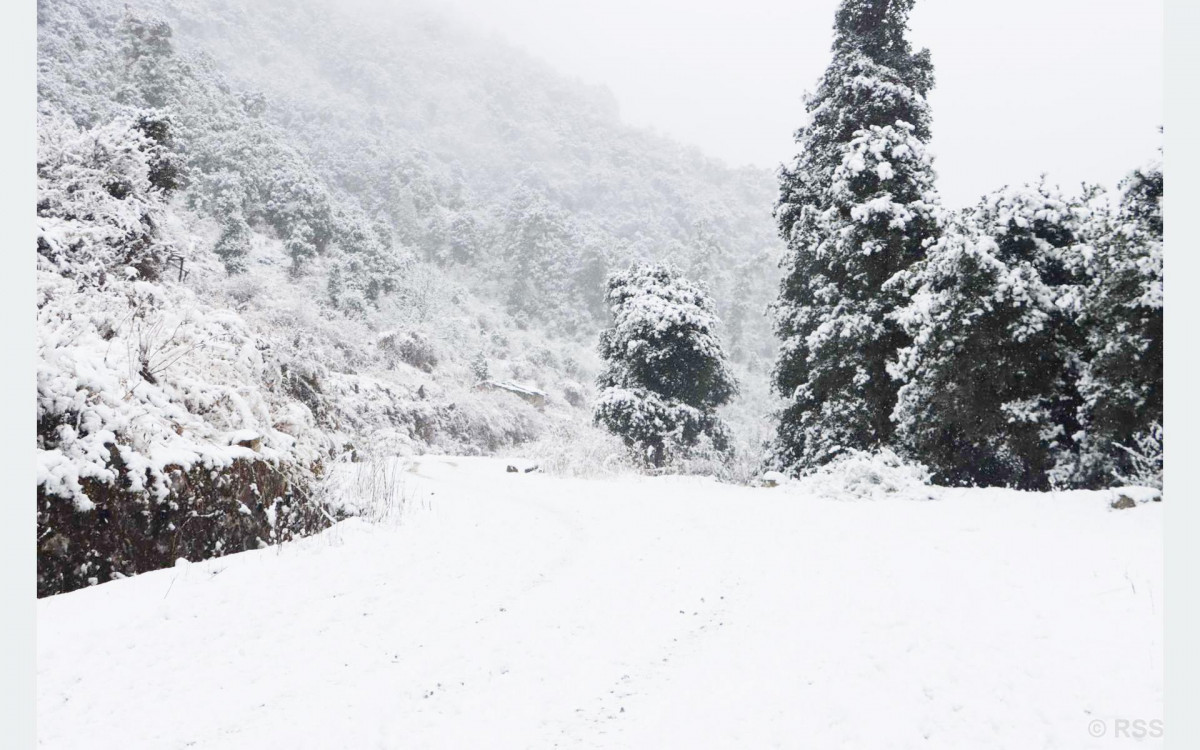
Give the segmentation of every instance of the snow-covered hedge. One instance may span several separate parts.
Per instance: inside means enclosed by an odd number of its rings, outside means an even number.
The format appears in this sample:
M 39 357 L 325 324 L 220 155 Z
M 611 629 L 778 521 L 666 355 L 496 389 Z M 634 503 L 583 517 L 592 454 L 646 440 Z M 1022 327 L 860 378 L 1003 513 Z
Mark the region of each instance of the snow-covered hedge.
M 930 499 L 930 471 L 922 465 L 905 461 L 887 448 L 872 452 L 855 450 L 843 451 L 827 464 L 803 476 L 792 484 L 795 489 L 803 493 L 831 499 L 854 499 L 873 500 L 891 497 L 907 499 Z

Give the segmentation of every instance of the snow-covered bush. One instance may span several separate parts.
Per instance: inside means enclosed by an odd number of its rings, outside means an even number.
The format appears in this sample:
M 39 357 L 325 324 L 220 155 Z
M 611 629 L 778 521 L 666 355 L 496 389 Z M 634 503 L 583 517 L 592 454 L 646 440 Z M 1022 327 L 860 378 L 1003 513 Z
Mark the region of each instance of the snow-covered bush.
M 338 513 L 363 518 L 373 523 L 395 523 L 401 521 L 408 508 L 413 495 L 405 477 L 404 458 L 370 453 L 353 455 L 348 452 L 329 464 L 325 474 L 314 490 L 323 504 Z
M 111 277 L 155 280 L 172 248 L 160 235 L 157 228 L 164 222 L 166 190 L 155 186 L 150 178 L 155 162 L 172 160 L 159 143 L 147 136 L 134 117 L 123 117 L 98 128 L 81 129 L 49 104 L 38 109 L 37 213 L 38 229 L 38 268 L 51 270 L 89 286 L 104 286 Z
M 632 460 L 622 441 L 607 431 L 585 423 L 563 421 L 551 426 L 537 439 L 519 447 L 519 454 L 538 466 L 541 471 L 557 476 L 599 478 L 635 473 L 638 467 Z
M 1123 468 L 1113 468 L 1113 477 L 1119 484 L 1150 487 L 1163 489 L 1164 447 L 1162 426 L 1154 422 L 1146 432 L 1136 434 L 1130 439 L 1131 446 L 1117 444 L 1115 447 L 1124 453 L 1124 459 L 1119 465 Z
M 301 426 L 276 429 L 286 399 L 270 392 L 276 376 L 258 341 L 232 313 L 207 309 L 188 296 L 144 282 L 109 284 L 105 290 L 81 294 L 77 282 L 46 271 L 39 274 L 37 405 L 39 558 L 39 592 L 48 594 L 172 564 L 177 557 L 196 559 L 240 550 L 318 529 L 327 522 L 306 496 L 312 465 L 320 458 L 319 440 Z
M 764 463 L 766 444 L 739 439 L 730 431 L 729 446 L 718 450 L 710 440 L 702 440 L 690 450 L 669 464 L 667 468 L 671 473 L 711 477 L 721 482 L 746 486 L 753 485 L 761 476 Z
M 726 366 L 724 353 L 716 334 L 718 321 L 707 293 L 665 266 L 638 264 L 609 278 L 607 296 L 615 323 L 600 334 L 600 353 L 608 364 L 597 381 L 601 390 L 594 407 L 594 420 L 621 438 L 639 462 L 658 469 L 697 450 L 728 451 L 730 440 L 727 429 L 714 412 L 737 394 L 737 385 Z
M 568 383 L 564 386 L 563 393 L 563 398 L 569 405 L 575 408 L 584 408 L 587 404 L 587 400 L 583 387 L 574 383 Z
M 386 332 L 377 339 L 379 348 L 393 365 L 402 362 L 426 372 L 432 372 L 438 363 L 438 357 L 431 342 L 419 333 L 411 332 Z
M 920 464 L 903 460 L 888 448 L 873 452 L 850 450 L 841 452 L 827 464 L 804 475 L 790 486 L 804 493 L 832 499 L 851 498 L 873 500 L 895 497 L 902 499 L 928 499 L 932 497 L 930 486 L 931 475 L 928 469 Z

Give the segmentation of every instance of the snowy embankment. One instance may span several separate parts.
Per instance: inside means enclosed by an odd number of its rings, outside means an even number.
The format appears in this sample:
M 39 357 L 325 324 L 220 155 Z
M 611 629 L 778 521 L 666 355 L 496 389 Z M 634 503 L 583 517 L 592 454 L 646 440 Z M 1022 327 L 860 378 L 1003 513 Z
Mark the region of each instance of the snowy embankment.
M 1110 492 L 938 491 L 934 499 L 832 500 L 806 496 L 793 487 L 745 488 L 688 478 L 583 480 L 505 472 L 504 461 L 424 457 L 405 466 L 405 513 L 378 524 L 352 520 L 308 540 L 151 573 L 39 601 L 38 730 L 44 748 L 147 748 L 904 747 L 1110 747 L 1115 720 L 1159 720 L 1162 715 L 1162 505 L 1109 510 Z M 1095 721 L 1105 722 L 1107 736 L 1093 740 Z

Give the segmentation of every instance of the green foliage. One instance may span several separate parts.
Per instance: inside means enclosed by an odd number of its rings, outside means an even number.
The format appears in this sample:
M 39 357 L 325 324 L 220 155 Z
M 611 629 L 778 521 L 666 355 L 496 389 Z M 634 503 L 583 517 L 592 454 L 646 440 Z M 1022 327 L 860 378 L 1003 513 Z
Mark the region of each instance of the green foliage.
M 1095 231 L 1095 254 L 1089 267 L 1094 280 L 1084 308 L 1087 360 L 1079 386 L 1084 400 L 1078 413 L 1083 430 L 1079 464 L 1063 478 L 1070 483 L 1092 486 L 1111 484 L 1135 474 L 1148 475 L 1138 464 L 1158 460 L 1158 481 L 1161 485 L 1161 437 L 1163 417 L 1163 222 L 1162 213 L 1163 175 L 1161 161 L 1136 171 L 1123 182 L 1121 202 L 1114 216 L 1104 216 Z M 1145 454 L 1157 444 L 1157 458 Z
M 894 415 L 899 441 L 910 456 L 931 468 L 937 483 L 1047 489 L 1053 465 L 1071 455 L 1077 430 L 1078 378 L 1083 333 L 1078 322 L 1086 291 L 1083 264 L 1087 251 L 1080 243 L 1090 215 L 1083 203 L 1064 197 L 1044 184 L 995 192 L 962 217 L 930 251 L 928 257 L 905 274 L 906 285 L 916 290 L 912 303 L 898 315 L 914 342 L 900 352 L 894 374 L 903 381 Z

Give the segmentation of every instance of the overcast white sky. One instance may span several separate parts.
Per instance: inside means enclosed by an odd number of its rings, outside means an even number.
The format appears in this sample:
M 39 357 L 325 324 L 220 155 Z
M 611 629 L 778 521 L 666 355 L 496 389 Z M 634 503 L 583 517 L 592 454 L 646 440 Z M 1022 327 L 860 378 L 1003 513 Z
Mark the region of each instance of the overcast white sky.
M 943 198 L 948 205 L 960 206 L 1005 183 L 1034 179 L 1043 171 L 1067 188 L 1086 180 L 1112 185 L 1128 171 L 1154 155 L 1162 140 L 1156 129 L 1163 122 L 1162 3 L 1157 0 L 918 0 L 910 25 L 913 44 L 931 48 L 938 82 L 933 95 L 935 153 Z M 802 119 L 802 93 L 812 87 L 828 62 L 836 0 L 428 0 L 431 4 L 449 8 L 479 29 L 499 35 L 568 74 L 612 89 L 627 123 L 653 127 L 733 164 L 749 163 L 772 167 L 794 155 L 791 134 Z

